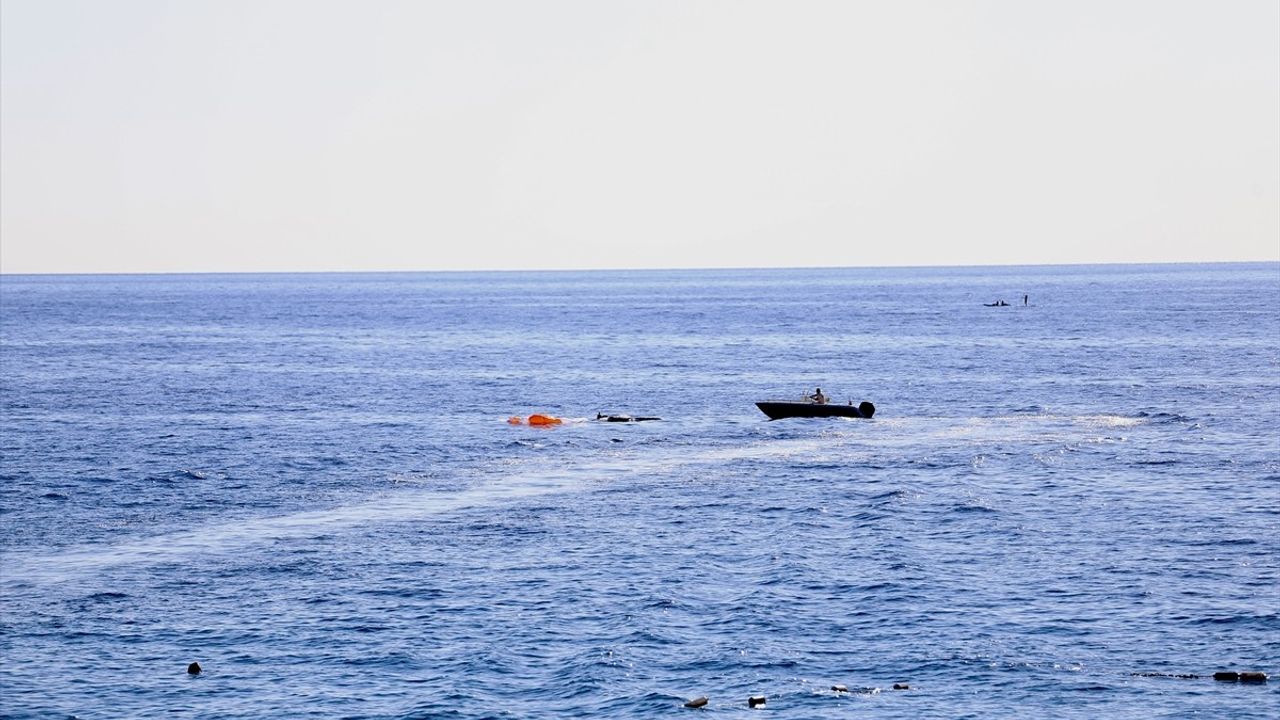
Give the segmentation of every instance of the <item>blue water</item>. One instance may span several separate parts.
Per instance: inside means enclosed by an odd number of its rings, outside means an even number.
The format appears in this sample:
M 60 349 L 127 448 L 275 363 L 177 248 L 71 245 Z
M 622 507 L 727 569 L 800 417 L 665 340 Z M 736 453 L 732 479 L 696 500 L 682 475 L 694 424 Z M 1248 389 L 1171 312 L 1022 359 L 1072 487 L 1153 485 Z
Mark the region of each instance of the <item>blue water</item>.
M 842 718 L 1276 718 L 1280 712 L 1280 302 L 1280 264 L 1239 265 L 562 273 L 7 277 L 0 278 L 0 712 L 4 717 L 377 718 L 717 717 Z M 874 420 L 765 420 L 754 400 L 796 397 L 818 385 L 840 402 L 874 401 Z M 1228 669 L 1269 671 L 1270 684 L 1247 685 L 1133 674 L 1207 674 Z M 511 427 L 505 418 L 539 411 L 568 418 L 559 428 Z M 662 422 L 622 425 L 590 421 L 600 411 L 662 416 Z M 711 700 L 702 712 L 680 707 L 700 694 Z M 752 694 L 768 696 L 764 710 L 746 709 Z

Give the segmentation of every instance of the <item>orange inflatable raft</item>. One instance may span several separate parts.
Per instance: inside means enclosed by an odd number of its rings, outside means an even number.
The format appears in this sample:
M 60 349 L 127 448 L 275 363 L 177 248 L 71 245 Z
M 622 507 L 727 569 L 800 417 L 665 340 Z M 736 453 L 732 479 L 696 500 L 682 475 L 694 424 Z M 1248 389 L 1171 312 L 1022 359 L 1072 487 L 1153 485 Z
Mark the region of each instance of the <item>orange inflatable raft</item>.
M 542 414 L 533 414 L 528 417 L 527 423 L 532 426 L 546 426 L 562 424 L 562 420 L 556 417 Z M 507 422 L 513 425 L 519 425 L 525 422 L 518 416 L 510 416 Z

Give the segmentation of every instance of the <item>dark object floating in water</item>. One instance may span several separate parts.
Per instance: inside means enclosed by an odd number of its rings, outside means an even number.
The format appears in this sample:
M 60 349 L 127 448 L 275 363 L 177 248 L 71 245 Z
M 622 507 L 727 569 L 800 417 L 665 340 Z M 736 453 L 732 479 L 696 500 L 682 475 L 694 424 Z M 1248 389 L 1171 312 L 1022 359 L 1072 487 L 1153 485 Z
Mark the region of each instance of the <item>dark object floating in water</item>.
M 683 707 L 692 708 L 700 708 L 708 704 L 708 698 L 704 696 L 701 696 L 690 700 L 685 703 Z
M 1006 307 L 1010 306 L 1010 304 L 1001 299 L 994 303 L 984 303 L 984 306 L 989 307 Z
M 1134 672 L 1129 675 L 1136 677 L 1162 678 L 1185 679 L 1199 679 L 1203 676 L 1196 674 L 1176 674 L 1157 672 Z
M 634 416 L 623 414 L 615 414 L 607 415 L 598 412 L 596 420 L 603 420 L 607 422 L 632 422 L 655 421 L 662 419 L 658 417 Z
M 765 705 L 767 701 L 766 696 L 761 695 L 757 696 L 752 696 L 748 698 L 748 707 L 753 708 Z
M 904 683 L 898 684 L 900 683 L 895 683 L 892 687 L 893 690 L 910 690 L 909 684 Z
M 851 400 L 848 405 L 808 402 L 763 401 L 756 403 L 757 407 L 772 420 L 797 417 L 808 418 L 838 417 L 861 418 L 871 418 L 875 412 L 875 406 L 870 402 L 864 401 L 857 406 L 853 406 Z
M 1247 672 L 1222 671 L 1214 673 L 1214 679 L 1218 681 L 1231 682 L 1254 683 L 1266 683 L 1268 679 L 1268 675 L 1264 672 Z
M 198 662 L 193 662 L 188 665 L 187 670 L 188 674 L 193 675 L 197 675 L 201 673 L 202 669 Z
M 873 695 L 881 693 L 879 687 L 855 687 L 852 692 L 855 694 L 864 695 Z M 840 684 L 831 686 L 831 690 L 837 693 L 849 693 L 850 689 L 848 686 Z

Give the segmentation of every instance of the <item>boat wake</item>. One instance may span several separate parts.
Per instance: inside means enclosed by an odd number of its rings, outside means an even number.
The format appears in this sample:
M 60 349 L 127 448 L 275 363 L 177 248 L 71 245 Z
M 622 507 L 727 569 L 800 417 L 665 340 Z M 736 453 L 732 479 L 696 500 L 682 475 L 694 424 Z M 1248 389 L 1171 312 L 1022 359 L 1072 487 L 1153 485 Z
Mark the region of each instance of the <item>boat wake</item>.
M 834 463 L 857 466 L 946 449 L 979 452 L 987 444 L 1087 443 L 1116 439 L 1098 432 L 1141 425 L 1147 419 L 1105 415 L 1087 416 L 1013 415 L 988 418 L 887 418 L 872 424 L 857 420 L 825 421 L 819 431 L 816 424 L 787 427 L 786 432 L 800 435 L 780 437 L 775 433 L 738 444 L 701 447 L 665 443 L 605 451 L 588 457 L 504 458 L 452 477 L 434 476 L 415 479 L 397 473 L 386 492 L 357 503 L 282 515 L 209 523 L 181 532 L 173 532 L 106 545 L 81 546 L 50 552 L 6 552 L 0 566 L 3 570 L 0 588 L 72 580 L 120 566 L 175 562 L 191 556 L 233 553 L 251 545 L 308 538 L 371 524 L 415 521 L 445 514 L 512 503 L 533 497 L 579 491 L 632 478 L 649 481 L 675 475 L 683 468 L 705 466 L 715 470 L 742 463 L 759 464 Z

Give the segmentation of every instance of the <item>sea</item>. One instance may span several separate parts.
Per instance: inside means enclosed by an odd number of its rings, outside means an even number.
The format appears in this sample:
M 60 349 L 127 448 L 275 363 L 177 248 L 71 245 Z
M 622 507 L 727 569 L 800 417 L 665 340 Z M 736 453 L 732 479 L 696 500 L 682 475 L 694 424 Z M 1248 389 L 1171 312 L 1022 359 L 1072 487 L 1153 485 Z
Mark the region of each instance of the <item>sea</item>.
M 1280 262 L 1247 264 L 467 273 L 0 276 L 0 716 L 7 718 L 950 718 L 1280 718 Z M 875 403 L 873 419 L 766 419 L 755 401 L 800 398 L 820 387 L 835 403 Z M 1268 672 L 1270 683 L 1217 682 L 1214 672 Z M 537 412 L 564 420 L 545 428 L 508 422 Z M 596 420 L 600 413 L 660 417 L 636 424 Z

